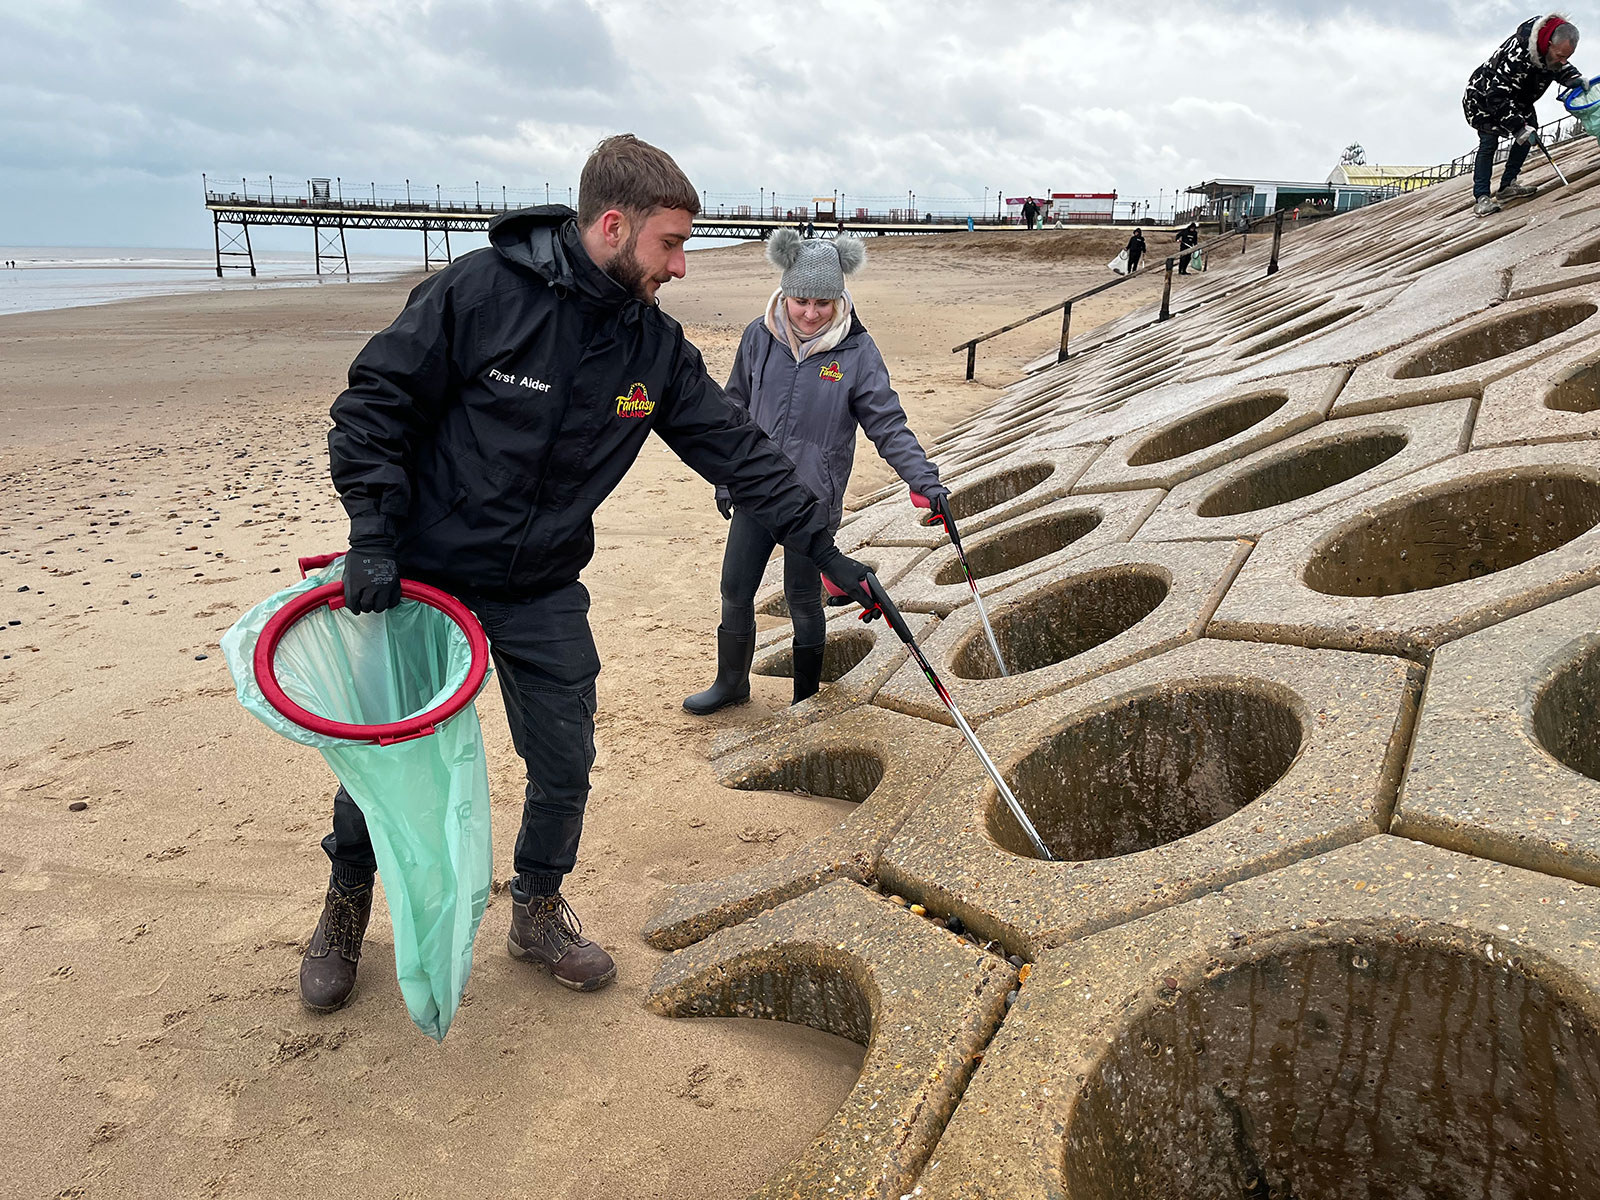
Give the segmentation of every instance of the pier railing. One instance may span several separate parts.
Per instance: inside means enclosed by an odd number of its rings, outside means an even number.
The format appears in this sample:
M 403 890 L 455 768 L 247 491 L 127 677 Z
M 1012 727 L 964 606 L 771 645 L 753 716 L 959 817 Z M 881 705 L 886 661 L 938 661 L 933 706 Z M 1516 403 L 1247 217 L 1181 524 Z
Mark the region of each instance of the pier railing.
M 1058 363 L 1068 360 L 1071 317 L 1074 304 L 1137 278 L 1132 272 L 1083 291 L 1009 324 L 977 336 L 953 347 L 951 353 L 967 352 L 965 378 L 970 381 L 974 378 L 977 345 L 1059 311 L 1063 314 L 1057 357 Z M 1248 220 L 1245 228 L 1230 230 L 1211 240 L 1198 243 L 1166 258 L 1166 276 L 1158 323 L 1171 317 L 1171 297 L 1174 268 L 1180 260 L 1197 253 L 1202 255 L 1236 237 L 1241 240 L 1241 254 L 1248 248 L 1248 235 L 1256 226 L 1270 221 L 1273 227 L 1273 242 L 1266 273 L 1269 277 L 1279 271 L 1279 255 L 1286 211 L 1281 209 L 1272 214 Z

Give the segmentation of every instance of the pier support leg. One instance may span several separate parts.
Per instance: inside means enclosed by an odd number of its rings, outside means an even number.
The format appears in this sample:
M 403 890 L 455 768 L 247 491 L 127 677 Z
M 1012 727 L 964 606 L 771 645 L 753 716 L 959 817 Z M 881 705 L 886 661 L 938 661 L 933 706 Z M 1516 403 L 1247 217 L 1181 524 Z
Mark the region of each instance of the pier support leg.
M 216 260 L 216 275 L 219 279 L 223 278 L 220 241 L 220 222 L 218 213 L 213 212 L 214 224 L 214 241 Z
M 247 221 L 243 223 L 243 230 L 246 248 L 246 252 L 249 262 L 249 267 L 251 278 L 257 277 L 257 270 L 253 255 L 253 248 L 251 244 L 249 232 L 249 224 Z

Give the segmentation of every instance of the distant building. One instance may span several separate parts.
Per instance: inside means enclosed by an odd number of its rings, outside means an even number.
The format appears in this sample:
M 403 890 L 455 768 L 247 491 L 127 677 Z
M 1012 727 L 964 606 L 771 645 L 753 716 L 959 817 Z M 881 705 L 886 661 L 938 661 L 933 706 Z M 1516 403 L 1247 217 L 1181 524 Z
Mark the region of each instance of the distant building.
M 1407 178 L 1423 168 L 1342 164 L 1324 182 L 1215 178 L 1186 189 L 1188 194 L 1202 197 L 1197 215 L 1209 221 L 1237 216 L 1241 210 L 1250 217 L 1262 217 L 1284 208 L 1327 213 L 1349 211 L 1409 190 Z
M 1113 219 L 1117 193 L 1113 191 L 1108 193 L 1051 193 L 1052 213 L 1059 223 L 1071 223 L 1110 224 Z

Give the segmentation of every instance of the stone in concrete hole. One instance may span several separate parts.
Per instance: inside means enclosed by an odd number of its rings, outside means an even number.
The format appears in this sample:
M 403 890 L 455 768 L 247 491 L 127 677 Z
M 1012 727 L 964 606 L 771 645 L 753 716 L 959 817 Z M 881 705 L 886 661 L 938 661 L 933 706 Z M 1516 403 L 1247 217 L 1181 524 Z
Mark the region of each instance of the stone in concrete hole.
M 1592 364 L 1581 369 L 1558 382 L 1545 399 L 1546 407 L 1555 410 L 1579 413 L 1593 412 L 1600 408 L 1600 364 Z
M 1019 525 L 1000 534 L 965 546 L 968 561 L 976 577 L 980 580 L 1007 572 L 1065 548 L 1094 530 L 1102 522 L 1101 514 L 1093 510 L 1065 512 Z M 940 585 L 963 583 L 965 578 L 960 561 L 956 558 L 934 574 L 934 583 Z
M 1240 358 L 1250 358 L 1279 348 L 1291 342 L 1313 334 L 1360 310 L 1361 305 L 1349 305 L 1321 313 L 1309 319 L 1281 329 L 1275 334 L 1255 344 L 1241 354 Z
M 851 629 L 843 632 L 830 633 L 824 644 L 822 678 L 823 682 L 835 682 L 865 659 L 875 644 L 873 635 L 867 631 Z M 771 677 L 793 678 L 793 656 L 792 645 L 778 654 L 769 658 L 763 668 L 758 669 L 755 673 Z
M 1055 467 L 1048 463 L 1037 463 L 1020 467 L 1014 470 L 1000 473 L 975 483 L 953 489 L 949 501 L 957 521 L 974 515 L 1008 502 L 1037 486 L 1053 474 Z M 932 516 L 925 516 L 920 523 L 927 525 L 932 521 Z
M 1600 648 L 1596 648 L 1562 670 L 1541 692 L 1535 701 L 1532 713 L 1533 731 L 1540 744 L 1564 766 L 1600 782 L 1600 701 Z
M 1365 524 L 1337 533 L 1314 552 L 1303 575 L 1306 585 L 1328 595 L 1378 597 L 1426 590 L 1488 575 L 1520 564 L 1558 548 L 1600 524 L 1600 485 L 1584 479 L 1552 474 L 1542 479 L 1500 478 L 1409 499 L 1380 512 Z
M 1288 402 L 1285 393 L 1269 393 L 1239 400 L 1206 410 L 1174 425 L 1142 442 L 1128 458 L 1128 465 L 1134 467 L 1144 466 L 1181 457 L 1219 443 L 1238 434 L 1270 416 Z
M 790 792 L 860 803 L 866 800 L 882 780 L 885 765 L 876 755 L 864 750 L 846 749 L 817 749 L 796 755 L 781 757 L 746 775 L 733 785 L 736 790 Z
M 1092 1068 L 1067 1128 L 1063 1150 L 1064 1193 L 1083 1200 L 1141 1200 L 1161 1196 L 1321 1199 L 1597 1196 L 1593 1149 L 1600 1137 L 1600 1052 L 1594 1028 L 1583 1012 L 1494 946 L 1495 961 L 1445 948 L 1364 934 L 1308 946 L 1301 937 L 1268 943 L 1255 959 L 1184 982 L 1139 1016 Z
M 1403 450 L 1409 441 L 1403 433 L 1382 433 L 1312 446 L 1273 460 L 1207 495 L 1195 510 L 1200 517 L 1218 517 L 1238 514 L 1299 500 L 1377 467 Z
M 1151 570 L 1115 568 L 1073 577 L 992 613 L 993 631 L 1011 676 L 1045 668 L 1083 653 L 1127 631 L 1155 610 L 1171 591 L 1168 578 Z M 952 673 L 962 679 L 995 679 L 1001 677 L 981 628 L 965 639 L 952 658 Z
M 1591 302 L 1569 302 L 1564 304 L 1527 309 L 1451 337 L 1402 365 L 1394 374 L 1397 379 L 1425 378 L 1470 367 L 1521 351 L 1563 333 L 1600 311 L 1600 307 Z
M 1115 709 L 1090 716 L 1058 732 L 1016 765 L 1007 779 L 1055 860 L 1084 861 L 1117 857 L 1170 843 L 1214 825 L 1255 800 L 1288 771 L 1305 738 L 1301 719 L 1288 699 L 1258 688 L 1207 683 L 1135 697 Z M 997 801 L 989 813 L 988 832 L 999 846 L 1020 856 L 1035 857 L 1032 847 L 1005 805 Z

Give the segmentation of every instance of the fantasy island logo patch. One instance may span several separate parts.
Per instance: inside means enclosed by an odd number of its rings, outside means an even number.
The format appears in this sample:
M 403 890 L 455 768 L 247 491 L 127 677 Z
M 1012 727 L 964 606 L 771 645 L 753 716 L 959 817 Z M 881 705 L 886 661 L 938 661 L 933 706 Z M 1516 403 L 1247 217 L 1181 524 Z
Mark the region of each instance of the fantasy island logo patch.
M 653 411 L 656 403 L 649 398 L 646 387 L 641 383 L 634 383 L 626 394 L 617 397 L 617 416 L 624 418 L 639 418 L 648 417 Z
M 842 379 L 842 370 L 837 360 L 833 360 L 819 370 L 820 378 L 832 381 L 838 381 Z

